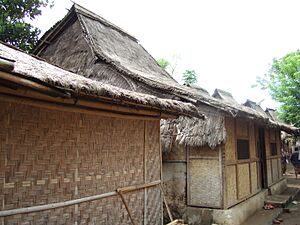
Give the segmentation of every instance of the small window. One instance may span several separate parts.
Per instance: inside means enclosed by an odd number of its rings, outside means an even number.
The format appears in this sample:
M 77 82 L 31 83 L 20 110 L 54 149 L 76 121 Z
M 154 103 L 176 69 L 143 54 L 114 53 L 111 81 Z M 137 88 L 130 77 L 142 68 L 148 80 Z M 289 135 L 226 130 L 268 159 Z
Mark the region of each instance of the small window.
M 238 139 L 237 142 L 237 156 L 238 160 L 248 159 L 250 158 L 249 151 L 249 141 L 247 140 Z
M 271 156 L 273 156 L 277 155 L 277 148 L 276 143 L 271 143 Z

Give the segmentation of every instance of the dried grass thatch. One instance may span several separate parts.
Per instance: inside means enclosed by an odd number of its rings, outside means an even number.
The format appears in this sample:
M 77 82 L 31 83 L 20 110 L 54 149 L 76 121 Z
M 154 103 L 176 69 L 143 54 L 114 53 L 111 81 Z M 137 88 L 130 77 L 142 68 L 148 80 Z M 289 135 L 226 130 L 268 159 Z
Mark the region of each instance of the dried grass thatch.
M 269 117 L 263 109 L 255 103 L 249 100 L 246 105 L 240 105 L 235 101 L 230 93 L 218 89 L 215 93 L 222 93 L 223 98 L 226 92 L 226 99 L 222 100 L 218 97 L 216 99 L 206 94 L 207 93 L 204 89 L 197 87 L 190 87 L 190 92 L 197 96 L 202 96 L 202 99 L 198 101 L 198 106 L 205 115 L 205 120 L 199 120 L 195 118 L 180 117 L 175 120 L 165 120 L 161 121 L 161 136 L 162 150 L 165 152 L 170 152 L 174 143 L 187 145 L 192 147 L 208 145 L 209 147 L 213 149 L 218 145 L 226 142 L 226 131 L 224 121 L 224 116 L 229 114 L 233 117 L 245 117 L 255 121 L 263 126 L 277 128 L 296 135 L 300 135 L 300 129 L 288 125 L 276 120 L 272 117 Z
M 238 102 L 233 98 L 232 94 L 226 91 L 219 89 L 215 89 L 215 90 L 212 96 L 215 98 L 219 99 L 226 102 L 230 104 L 238 104 Z
M 218 145 L 226 142 L 226 137 L 225 120 L 224 116 L 220 113 L 211 111 L 206 111 L 205 116 L 205 120 L 200 120 L 196 118 L 192 118 L 184 116 L 180 116 L 179 118 L 175 119 L 161 120 L 161 134 L 162 152 L 170 152 L 174 143 L 181 145 L 187 145 L 191 147 L 203 146 L 208 145 L 212 150 Z
M 0 57 L 14 62 L 14 71 L 8 71 L 30 80 L 47 85 L 61 91 L 63 93 L 71 93 L 69 94 L 76 97 L 83 95 L 98 99 L 98 97 L 107 97 L 113 99 L 118 104 L 125 104 L 126 101 L 137 104 L 141 106 L 148 107 L 161 111 L 169 112 L 173 113 L 199 117 L 203 117 L 202 113 L 199 113 L 196 107 L 189 103 L 184 103 L 179 101 L 167 99 L 161 99 L 154 96 L 130 91 L 96 81 L 67 71 L 52 65 L 44 61 L 31 56 L 21 51 L 0 43 Z
M 74 72 L 91 78 L 100 81 L 104 81 L 110 84 L 114 84 L 119 87 L 131 90 L 149 94 L 155 90 L 156 95 L 160 97 L 168 93 L 172 92 L 174 98 L 174 90 L 179 93 L 184 93 L 184 90 L 166 71 L 162 70 L 154 58 L 139 44 L 138 40 L 121 29 L 101 17 L 86 9 L 76 4 L 74 4 L 67 15 L 42 37 L 40 41 L 32 53 L 44 57 L 51 51 L 51 63 L 53 63 L 52 59 L 55 58 L 55 63 L 63 68 L 76 68 L 78 65 L 76 58 L 81 60 L 80 67 L 77 71 L 71 70 Z M 55 46 L 55 50 L 48 50 L 55 45 L 64 34 L 66 36 L 59 46 Z M 76 44 L 76 51 L 83 54 L 71 54 L 74 44 Z M 84 43 L 74 39 L 79 37 L 84 40 Z M 107 72 L 111 75 L 109 80 L 105 75 Z M 115 78 L 120 78 L 121 76 L 122 80 L 118 80 L 116 84 Z M 91 55 L 85 53 L 91 49 Z M 73 25 L 76 29 L 70 29 Z
M 265 126 L 275 127 L 288 131 L 286 132 L 300 133 L 298 129 L 279 123 L 271 119 L 264 113 L 237 103 L 229 92 L 217 89 L 212 97 L 202 88 L 193 86 L 189 87 L 178 84 L 168 73 L 161 69 L 153 58 L 139 43 L 135 38 L 116 26 L 97 15 L 76 4 L 75 3 L 65 18 L 44 35 L 34 51 L 34 53 L 43 55 L 47 51 L 51 53 L 51 57 L 56 57 L 56 61 L 61 67 L 75 68 L 79 61 L 84 62 L 78 69 L 78 73 L 86 75 L 92 79 L 115 85 L 130 90 L 166 98 L 177 98 L 192 102 L 202 110 L 203 106 L 211 107 L 218 112 L 222 112 L 233 117 L 243 117 L 255 120 Z M 211 117 L 207 116 L 207 121 L 198 121 L 195 119 L 182 119 L 171 122 L 177 124 L 176 129 L 180 127 L 181 136 L 176 134 L 176 140 L 183 142 L 184 139 L 193 145 L 206 143 L 212 146 L 224 141 L 225 138 L 223 134 L 217 134 L 215 139 L 210 137 L 212 133 L 204 134 L 201 128 L 206 127 L 206 132 L 210 132 L 210 119 L 214 121 Z M 76 52 L 69 53 L 71 50 L 69 44 L 80 43 L 77 47 Z M 178 133 L 167 123 L 168 125 L 162 128 L 169 127 L 171 130 L 165 133 Z M 195 130 L 190 127 L 183 128 L 186 124 L 196 126 Z M 63 58 L 67 58 L 64 63 L 59 64 Z M 73 24 L 72 33 L 68 33 L 71 29 L 67 31 Z M 63 46 L 67 51 L 61 50 L 59 46 Z M 164 145 L 168 146 L 170 142 L 166 141 Z M 203 139 L 196 140 L 197 135 Z M 62 43 L 57 44 L 60 37 Z M 65 32 L 66 37 L 61 39 Z M 179 125 L 180 120 L 184 123 Z M 69 39 L 70 35 L 72 38 L 71 42 Z M 86 53 L 88 48 L 90 52 Z

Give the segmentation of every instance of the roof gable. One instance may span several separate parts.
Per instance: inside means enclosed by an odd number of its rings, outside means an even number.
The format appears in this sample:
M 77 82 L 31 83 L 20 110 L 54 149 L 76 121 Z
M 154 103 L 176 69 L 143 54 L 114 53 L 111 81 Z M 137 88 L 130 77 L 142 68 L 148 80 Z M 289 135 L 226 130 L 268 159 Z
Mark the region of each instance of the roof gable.
M 67 15 L 47 33 L 41 38 L 41 40 L 32 53 L 42 56 L 43 49 L 47 49 L 48 45 L 61 35 L 61 31 L 66 30 L 73 20 L 79 20 L 81 32 L 84 32 L 84 38 L 92 51 L 94 56 L 100 60 L 109 64 L 116 70 L 131 78 L 135 79 L 138 82 L 142 82 L 155 88 L 158 88 L 164 91 L 176 88 L 182 91 L 180 86 L 167 72 L 160 68 L 160 67 L 156 61 L 138 42 L 136 38 L 101 17 L 78 5 L 74 4 Z M 102 73 L 94 76 L 96 79 L 101 80 Z M 90 66 L 85 69 L 90 70 Z M 94 64 L 98 64 L 96 60 Z
M 232 94 L 226 91 L 219 89 L 215 89 L 215 90 L 212 96 L 215 98 L 222 100 L 228 103 L 234 104 L 238 104 L 238 102 L 233 98 Z
M 262 109 L 260 105 L 259 105 L 255 102 L 248 99 L 243 105 L 253 109 L 264 115 L 267 115 L 263 109 Z M 273 119 L 272 117 L 271 119 Z

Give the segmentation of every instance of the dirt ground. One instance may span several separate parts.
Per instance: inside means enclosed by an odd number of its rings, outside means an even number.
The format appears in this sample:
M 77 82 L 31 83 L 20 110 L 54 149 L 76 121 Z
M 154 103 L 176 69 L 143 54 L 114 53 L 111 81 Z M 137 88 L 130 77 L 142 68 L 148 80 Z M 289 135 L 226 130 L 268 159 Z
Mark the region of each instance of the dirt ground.
M 299 193 L 293 201 L 293 202 L 289 204 L 288 208 L 290 212 L 287 213 L 287 212 L 282 213 L 279 217 L 283 219 L 283 222 L 279 223 L 282 225 L 300 225 L 300 191 Z M 298 174 L 298 179 L 295 178 L 293 166 L 290 164 L 288 164 L 287 167 L 287 172 L 285 176 L 288 180 L 289 185 L 291 185 L 295 187 L 300 188 L 300 178 Z
M 289 212 L 286 212 L 282 213 L 279 217 L 283 219 L 283 222 L 279 223 L 282 225 L 300 225 L 300 193 L 299 193 L 291 204 L 288 206 Z

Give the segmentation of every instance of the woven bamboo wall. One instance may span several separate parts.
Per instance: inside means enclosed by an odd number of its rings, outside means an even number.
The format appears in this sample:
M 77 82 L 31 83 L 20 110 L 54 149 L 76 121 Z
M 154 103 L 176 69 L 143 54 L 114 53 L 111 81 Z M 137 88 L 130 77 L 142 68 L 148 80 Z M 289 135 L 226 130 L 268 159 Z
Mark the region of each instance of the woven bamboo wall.
M 170 152 L 163 153 L 163 161 L 176 160 L 186 160 L 186 149 L 184 145 L 180 145 L 174 141 L 173 142 L 172 147 Z
M 235 161 L 236 159 L 236 148 L 235 131 L 235 121 L 234 119 L 230 117 L 226 117 L 225 123 L 227 135 L 227 138 L 225 146 L 225 160 L 228 161 Z
M 255 126 L 252 121 L 251 123 L 250 121 L 249 128 L 249 140 L 250 154 L 250 158 L 252 159 L 256 159 L 258 158 L 257 151 L 258 153 L 257 148 L 256 131 L 257 131 Z
M 0 210 L 5 210 L 64 201 L 112 191 L 116 188 L 148 182 L 160 179 L 161 165 L 160 161 L 159 128 L 159 121 L 142 121 L 111 118 L 101 118 L 97 116 L 48 110 L 24 105 L 0 102 L 0 201 Z M 120 198 L 116 196 L 108 198 L 52 210 L 6 217 L 2 219 L 4 224 L 63 224 L 119 224 L 130 224 L 129 218 Z M 144 214 L 146 214 L 146 224 L 161 224 L 162 213 L 161 194 L 157 187 L 153 187 L 144 192 L 143 190 L 124 195 L 127 201 L 135 219 L 139 224 L 143 224 Z M 144 164 L 144 151 L 146 152 L 145 165 Z M 146 212 L 143 211 L 146 205 Z
M 237 182 L 236 173 L 236 165 L 232 165 L 230 166 L 226 166 L 225 178 L 226 182 L 225 197 L 224 201 L 225 203 L 225 207 L 230 206 L 236 203 L 237 201 L 237 185 L 236 180 Z
M 271 153 L 270 146 L 270 131 L 269 129 L 265 129 L 265 143 L 266 157 L 269 158 L 271 154 L 270 151 Z
M 260 190 L 259 175 L 259 169 L 258 163 L 259 161 L 257 151 L 257 128 L 253 121 L 247 120 L 240 118 L 238 119 L 226 118 L 227 141 L 225 145 L 225 163 L 224 182 L 225 180 L 224 189 L 224 208 L 227 208 L 238 203 L 251 196 L 255 194 Z M 236 145 L 237 139 L 243 139 L 249 141 L 249 151 L 250 155 L 249 159 L 238 160 L 237 156 L 237 152 Z
M 271 159 L 267 159 L 267 177 L 268 183 L 267 181 L 268 185 L 271 185 L 273 183 L 272 180 L 272 168 Z
M 188 177 L 189 187 L 188 194 L 189 204 L 195 206 L 221 208 L 222 204 L 222 177 L 221 170 L 220 155 L 221 147 L 217 147 L 214 151 L 207 147 L 203 147 L 201 148 L 191 148 L 190 151 L 188 167 L 189 179 Z
M 280 132 L 279 130 L 271 129 L 266 129 L 265 142 L 266 146 L 267 164 L 267 166 L 268 186 L 269 186 L 275 183 L 280 180 L 282 176 L 281 165 L 281 160 L 280 151 L 281 141 Z M 276 143 L 277 153 L 277 155 L 272 156 L 271 153 L 271 143 Z
M 239 138 L 248 138 L 249 136 L 249 122 L 246 120 L 241 119 L 237 119 L 236 122 L 236 136 Z
M 238 198 L 241 199 L 251 194 L 251 192 L 250 187 L 251 189 L 250 177 L 249 164 L 247 163 L 243 163 L 245 164 L 238 164 L 237 167 L 238 186 Z
M 276 135 L 276 140 L 277 150 L 278 156 L 277 160 L 278 168 L 278 177 L 279 181 L 281 179 L 283 175 L 282 172 L 281 157 L 281 131 L 277 130 Z
M 250 164 L 251 174 L 251 192 L 254 193 L 258 191 L 259 190 L 258 177 L 258 172 L 257 167 L 258 169 L 258 164 L 257 162 L 253 162 Z

